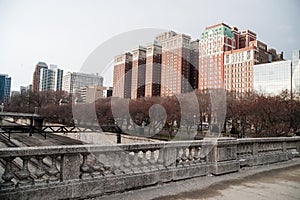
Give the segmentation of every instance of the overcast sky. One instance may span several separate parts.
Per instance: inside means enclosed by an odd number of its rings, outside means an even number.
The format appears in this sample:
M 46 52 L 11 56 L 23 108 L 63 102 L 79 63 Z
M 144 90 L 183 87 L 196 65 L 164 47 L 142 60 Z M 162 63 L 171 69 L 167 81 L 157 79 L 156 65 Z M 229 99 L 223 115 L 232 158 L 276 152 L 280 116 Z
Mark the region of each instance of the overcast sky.
M 195 0 L 114 0 L 98 1 L 88 0 L 81 1 L 71 0 L 25 0 L 0 0 L 0 73 L 5 73 L 12 77 L 12 90 L 19 90 L 19 85 L 29 85 L 32 81 L 32 76 L 36 62 L 43 61 L 49 64 L 55 64 L 66 71 L 79 71 L 88 56 L 100 45 L 107 40 L 116 35 L 124 32 L 147 27 L 173 30 L 189 35 L 194 39 L 198 38 L 205 27 L 223 22 L 231 26 L 237 26 L 240 30 L 248 29 L 257 33 L 258 39 L 267 44 L 269 48 L 274 48 L 285 53 L 285 58 L 290 58 L 291 50 L 300 49 L 299 35 L 300 31 L 300 1 L 294 0 L 251 0 L 247 1 L 233 0 L 219 1 L 211 0 L 207 1 Z M 112 74 L 104 77 L 106 85 L 111 85 Z

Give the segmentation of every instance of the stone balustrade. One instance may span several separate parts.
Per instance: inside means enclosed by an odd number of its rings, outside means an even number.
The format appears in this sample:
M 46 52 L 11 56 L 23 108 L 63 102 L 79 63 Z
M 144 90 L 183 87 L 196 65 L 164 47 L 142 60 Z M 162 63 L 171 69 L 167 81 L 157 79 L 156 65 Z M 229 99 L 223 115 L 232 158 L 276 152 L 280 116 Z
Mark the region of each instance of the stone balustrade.
M 300 137 L 293 138 L 236 139 L 230 138 L 207 139 L 200 141 L 185 141 L 156 143 L 124 144 L 105 146 L 93 145 L 63 146 L 8 148 L 0 149 L 0 157 L 4 172 L 0 171 L 1 180 L 0 187 L 0 199 L 62 199 L 95 197 L 112 192 L 120 192 L 162 183 L 212 174 L 219 175 L 226 173 L 238 171 L 240 166 L 266 164 L 287 160 L 300 153 Z
M 242 139 L 238 139 L 237 154 L 238 158 L 240 161 L 240 166 L 251 166 L 269 164 L 288 160 L 294 157 L 299 156 L 300 150 L 300 141 L 299 137 L 281 137 L 277 138 L 260 138 Z

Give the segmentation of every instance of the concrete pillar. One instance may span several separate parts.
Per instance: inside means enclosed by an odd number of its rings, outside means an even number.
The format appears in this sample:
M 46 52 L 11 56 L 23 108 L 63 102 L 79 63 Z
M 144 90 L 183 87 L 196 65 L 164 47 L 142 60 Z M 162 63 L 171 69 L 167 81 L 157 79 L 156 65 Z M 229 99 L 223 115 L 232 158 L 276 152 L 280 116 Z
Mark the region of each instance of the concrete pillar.
M 252 148 L 252 155 L 254 156 L 258 155 L 258 143 L 254 142 L 256 143 L 253 143 Z
M 282 145 L 282 151 L 285 152 L 287 151 L 287 142 L 283 142 Z
M 61 169 L 61 177 L 60 177 L 62 181 L 79 179 L 80 175 L 80 167 L 81 165 L 80 154 L 65 154 L 62 156 Z
M 240 166 L 237 156 L 237 140 L 232 138 L 218 138 L 214 145 L 212 149 L 211 159 L 212 163 L 210 172 L 213 174 L 218 175 L 224 174 L 232 172 L 235 172 L 239 170 Z
M 300 141 L 296 141 L 298 142 L 296 143 L 297 147 L 296 148 L 298 153 L 300 154 Z

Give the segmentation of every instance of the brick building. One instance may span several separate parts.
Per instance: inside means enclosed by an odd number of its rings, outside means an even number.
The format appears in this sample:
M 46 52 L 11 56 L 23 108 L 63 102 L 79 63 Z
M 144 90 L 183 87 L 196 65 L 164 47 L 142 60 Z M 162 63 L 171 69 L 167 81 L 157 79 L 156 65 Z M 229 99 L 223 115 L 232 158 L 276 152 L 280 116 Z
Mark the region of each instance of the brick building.
M 146 48 L 142 46 L 140 46 L 132 50 L 132 70 L 131 89 L 131 99 L 134 99 L 145 96 L 145 88 L 146 68 Z
M 171 96 L 175 94 L 184 93 L 190 91 L 191 87 L 189 83 L 190 75 L 190 51 L 191 45 L 190 43 L 191 37 L 184 34 L 178 34 L 173 31 L 169 31 L 156 36 L 155 40 L 161 43 L 162 47 L 162 55 L 161 78 L 161 96 Z
M 160 88 L 161 80 L 161 71 L 162 51 L 162 47 L 158 44 L 155 42 L 148 45 L 147 44 L 146 57 L 146 71 L 145 90 L 145 96 L 149 97 L 154 96 L 160 96 L 160 92 L 161 86 Z
M 231 31 L 232 28 L 225 24 L 221 23 L 213 26 L 207 27 L 201 35 L 199 43 L 199 73 L 198 88 L 201 90 L 211 88 L 224 88 L 224 52 L 227 51 L 234 50 L 237 46 L 236 37 L 237 39 L 237 31 Z
M 36 66 L 33 75 L 32 91 L 34 92 L 38 92 L 39 91 L 40 83 L 40 75 L 41 69 L 48 69 L 48 65 L 47 64 L 43 62 L 39 62 Z
M 132 54 L 128 52 L 123 54 L 122 54 L 115 57 L 114 62 L 113 84 L 113 96 L 115 97 L 126 98 L 130 98 L 131 96 L 131 88 L 132 72 L 131 74 L 132 66 Z

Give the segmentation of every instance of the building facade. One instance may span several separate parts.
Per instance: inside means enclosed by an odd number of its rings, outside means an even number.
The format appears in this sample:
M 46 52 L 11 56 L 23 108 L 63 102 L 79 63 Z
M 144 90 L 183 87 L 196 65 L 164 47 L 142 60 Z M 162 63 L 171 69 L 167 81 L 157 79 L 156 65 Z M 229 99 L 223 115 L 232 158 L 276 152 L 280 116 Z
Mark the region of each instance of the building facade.
M 191 86 L 189 83 L 190 77 L 191 57 L 190 59 L 191 49 L 191 37 L 187 35 L 183 34 L 178 34 L 174 31 L 170 31 L 157 35 L 155 39 L 157 42 L 161 43 L 162 49 L 162 54 L 161 77 L 161 96 L 170 96 L 191 91 Z
M 63 70 L 56 67 L 58 66 L 54 65 L 51 65 L 50 63 L 50 68 L 41 68 L 40 71 L 40 77 L 39 81 L 40 83 L 39 87 L 39 91 L 61 91 L 62 89 Z
M 146 48 L 142 46 L 140 46 L 132 50 L 132 69 L 131 74 L 132 72 L 131 89 L 131 99 L 134 99 L 145 96 L 145 89 L 146 69 Z
M 85 87 L 81 87 L 80 95 L 83 102 L 84 103 L 92 103 L 97 100 L 104 97 L 103 92 L 104 94 L 104 90 L 106 90 L 106 87 L 100 86 L 83 86 Z
M 0 103 L 6 103 L 8 102 L 10 98 L 11 88 L 11 77 L 10 77 L 6 74 L 0 74 Z
M 192 40 L 191 44 L 190 61 L 191 59 L 190 66 L 190 73 L 189 82 L 193 90 L 198 88 L 198 82 L 199 72 L 198 74 L 199 66 L 199 41 L 198 39 L 193 41 Z
M 31 84 L 27 86 L 20 86 L 20 94 L 23 94 L 28 92 L 32 92 L 32 84 Z
M 162 52 L 162 47 L 156 42 L 153 43 L 148 45 L 147 44 L 146 59 L 146 69 L 145 90 L 145 96 L 148 97 L 156 96 L 160 96 L 160 92 L 161 86 L 160 88 L 161 80 L 161 72 Z
M 40 73 L 41 69 L 48 69 L 48 65 L 44 62 L 40 62 L 36 65 L 35 70 L 33 74 L 32 90 L 34 92 L 39 92 L 40 90 L 40 75 L 41 77 Z
M 132 54 L 128 52 L 123 54 L 119 55 L 114 58 L 114 63 L 113 82 L 113 95 L 114 97 L 127 98 L 131 98 L 131 91 L 132 71 Z
M 259 94 L 268 95 L 277 95 L 281 93 L 282 91 L 286 90 L 291 91 L 293 88 L 293 82 L 296 81 L 296 80 L 293 81 L 292 78 L 291 61 L 277 61 L 279 62 L 274 62 L 270 63 L 257 65 L 253 66 L 254 82 L 253 81 L 254 87 L 254 91 Z
M 199 43 L 199 73 L 198 86 L 200 90 L 218 88 L 224 88 L 224 51 L 230 51 L 236 49 L 238 44 L 236 40 L 238 38 L 237 34 L 238 34 L 237 30 L 234 27 L 233 29 L 227 25 L 223 23 L 208 27 L 207 27 L 201 35 Z
M 71 94 L 80 94 L 81 88 L 81 87 L 90 86 L 103 86 L 103 77 L 97 74 L 90 74 L 78 72 L 68 72 L 63 78 L 62 90 L 63 90 Z

